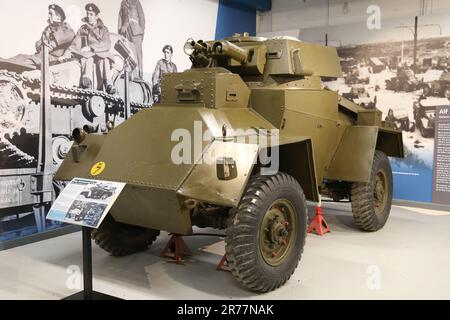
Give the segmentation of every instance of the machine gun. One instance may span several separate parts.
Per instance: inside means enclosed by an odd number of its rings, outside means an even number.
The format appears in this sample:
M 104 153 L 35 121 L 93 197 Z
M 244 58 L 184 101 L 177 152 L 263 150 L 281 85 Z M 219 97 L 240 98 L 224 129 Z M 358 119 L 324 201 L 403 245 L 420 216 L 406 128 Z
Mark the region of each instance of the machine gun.
M 203 42 L 202 40 L 196 41 L 190 38 L 184 46 L 184 52 L 189 56 L 194 68 L 215 67 L 219 65 L 223 65 L 225 61 L 227 65 L 236 66 L 245 64 L 249 61 L 250 52 L 246 49 L 239 47 L 232 43 L 226 40 L 214 42 Z

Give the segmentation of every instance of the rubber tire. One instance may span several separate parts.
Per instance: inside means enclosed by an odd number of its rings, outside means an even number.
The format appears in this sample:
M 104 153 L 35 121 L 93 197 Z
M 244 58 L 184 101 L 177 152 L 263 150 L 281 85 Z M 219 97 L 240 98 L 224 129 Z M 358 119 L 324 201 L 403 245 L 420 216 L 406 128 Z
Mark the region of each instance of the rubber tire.
M 108 214 L 98 229 L 92 232 L 92 238 L 98 246 L 115 257 L 120 257 L 129 255 L 147 250 L 152 243 L 156 240 L 160 233 L 160 231 L 156 230 L 133 226 L 129 226 L 115 221 L 113 217 Z
M 388 220 L 392 204 L 393 186 L 392 169 L 388 157 L 382 152 L 377 150 L 375 152 L 369 183 L 353 183 L 351 189 L 352 210 L 355 224 L 364 231 L 373 232 L 377 231 L 383 228 Z M 386 205 L 382 213 L 378 215 L 375 211 L 374 186 L 375 187 L 376 176 L 379 170 L 383 170 L 388 181 L 387 183 L 388 189 L 388 197 Z
M 226 232 L 226 252 L 228 264 L 234 277 L 244 286 L 253 292 L 264 293 L 277 289 L 286 283 L 291 277 L 298 265 L 302 255 L 305 243 L 307 223 L 307 208 L 305 195 L 299 183 L 292 176 L 282 173 L 272 176 L 254 176 L 250 181 L 246 191 L 237 209 L 233 210 Z M 297 236 L 291 251 L 286 257 L 284 262 L 279 266 L 274 267 L 266 263 L 259 249 L 259 228 L 265 214 L 274 201 L 280 198 L 289 200 L 297 212 Z

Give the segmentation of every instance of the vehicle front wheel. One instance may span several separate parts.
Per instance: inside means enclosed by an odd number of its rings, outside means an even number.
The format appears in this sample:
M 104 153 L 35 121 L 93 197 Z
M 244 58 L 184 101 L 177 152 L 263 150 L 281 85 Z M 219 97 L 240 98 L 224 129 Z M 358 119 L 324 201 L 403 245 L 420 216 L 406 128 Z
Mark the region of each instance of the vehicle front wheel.
M 255 292 L 262 293 L 277 289 L 288 281 L 297 267 L 302 255 L 306 237 L 307 219 L 307 209 L 305 195 L 299 183 L 292 176 L 282 173 L 272 176 L 256 176 L 251 179 L 244 195 L 237 209 L 233 210 L 226 233 L 226 251 L 228 264 L 235 278 L 247 288 Z
M 388 219 L 391 209 L 393 193 L 393 186 L 392 171 L 388 157 L 382 152 L 377 150 L 375 153 L 369 183 L 353 183 L 351 188 L 352 210 L 355 223 L 365 231 L 377 231 L 384 227 Z
M 133 226 L 117 222 L 110 214 L 108 214 L 98 229 L 92 232 L 92 238 L 96 244 L 113 256 L 118 257 L 125 256 L 147 250 L 150 245 L 156 240 L 160 233 L 160 231 L 136 226 Z

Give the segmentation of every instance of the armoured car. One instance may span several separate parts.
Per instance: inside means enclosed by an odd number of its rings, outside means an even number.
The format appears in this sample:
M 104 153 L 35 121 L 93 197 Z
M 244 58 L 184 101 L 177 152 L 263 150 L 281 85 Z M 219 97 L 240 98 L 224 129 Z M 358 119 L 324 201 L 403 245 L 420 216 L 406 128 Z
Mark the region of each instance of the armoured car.
M 306 200 L 318 202 L 321 195 L 334 195 L 334 199 L 350 198 L 355 222 L 364 231 L 377 231 L 385 225 L 391 208 L 392 194 L 392 173 L 388 157 L 404 157 L 402 133 L 384 124 L 380 110 L 368 110 L 323 87 L 322 80 L 341 77 L 341 68 L 336 49 L 284 37 L 269 39 L 254 37 L 244 34 L 218 41 L 187 41 L 185 50 L 192 62 L 192 68 L 182 73 L 168 74 L 163 78 L 161 103 L 139 112 L 122 124 L 104 135 L 85 134 L 80 128 L 74 131 L 75 143 L 56 175 L 57 181 L 68 181 L 75 177 L 127 183 L 105 221 L 92 235 L 98 244 L 113 255 L 118 256 L 145 250 L 163 230 L 180 235 L 192 234 L 194 226 L 226 229 L 226 255 L 230 269 L 237 280 L 247 288 L 256 292 L 268 292 L 281 286 L 289 280 L 300 261 L 305 243 L 308 217 Z

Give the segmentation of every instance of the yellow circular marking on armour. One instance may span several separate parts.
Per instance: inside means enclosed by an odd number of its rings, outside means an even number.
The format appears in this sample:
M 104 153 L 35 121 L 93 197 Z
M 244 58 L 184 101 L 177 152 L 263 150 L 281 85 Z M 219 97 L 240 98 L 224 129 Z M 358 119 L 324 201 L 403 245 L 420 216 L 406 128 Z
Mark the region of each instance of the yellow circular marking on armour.
M 105 169 L 106 167 L 106 163 L 104 162 L 98 162 L 92 167 L 91 172 L 90 172 L 92 176 L 97 176 L 101 174 Z

